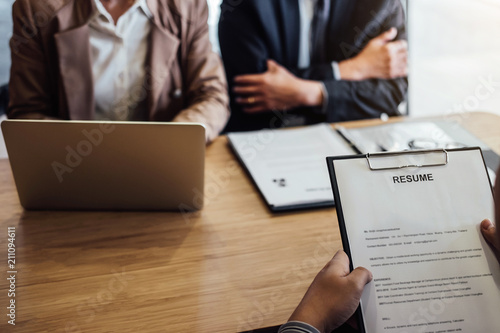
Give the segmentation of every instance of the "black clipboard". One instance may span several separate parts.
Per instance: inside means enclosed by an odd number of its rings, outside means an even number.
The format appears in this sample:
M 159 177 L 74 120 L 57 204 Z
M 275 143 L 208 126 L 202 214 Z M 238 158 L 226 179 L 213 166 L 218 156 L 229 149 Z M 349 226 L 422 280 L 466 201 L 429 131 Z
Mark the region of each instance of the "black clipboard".
M 435 167 L 445 165 L 449 163 L 448 153 L 460 151 L 466 151 L 479 150 L 481 154 L 483 164 L 487 173 L 487 167 L 483 153 L 480 147 L 465 147 L 467 148 L 447 149 L 417 150 L 398 152 L 390 152 L 342 156 L 327 157 L 326 160 L 335 201 L 341 239 L 344 251 L 348 255 L 350 262 L 350 271 L 354 269 L 352 261 L 352 255 L 346 227 L 340 194 L 334 164 L 334 160 L 359 159 L 366 159 L 368 166 L 372 171 L 383 170 L 395 170 L 407 168 L 416 168 Z M 406 154 L 427 154 L 430 153 L 443 153 L 443 160 L 441 163 L 421 164 L 415 164 L 397 165 L 390 167 L 377 167 L 373 162 L 376 158 L 391 156 L 396 156 Z M 361 305 L 359 305 L 355 314 L 358 324 L 358 328 L 362 333 L 366 333 Z M 493 188 L 490 178 L 490 188 L 493 196 Z

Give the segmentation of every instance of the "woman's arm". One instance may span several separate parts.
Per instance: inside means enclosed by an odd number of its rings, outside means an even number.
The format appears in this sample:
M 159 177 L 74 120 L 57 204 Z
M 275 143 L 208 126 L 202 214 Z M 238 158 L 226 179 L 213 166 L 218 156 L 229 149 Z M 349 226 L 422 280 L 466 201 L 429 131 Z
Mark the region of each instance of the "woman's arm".
M 174 121 L 183 122 L 200 122 L 206 126 L 206 131 L 207 141 L 211 141 L 216 138 L 223 129 L 229 118 L 229 100 L 227 90 L 227 85 L 222 64 L 219 56 L 213 52 L 208 33 L 208 7 L 205 0 L 195 0 L 191 10 L 188 37 L 189 50 L 188 51 L 187 59 L 182 59 L 183 64 L 184 78 L 187 88 L 187 98 L 188 106 L 175 117 Z
M 9 118 L 52 119 L 57 118 L 57 111 L 52 99 L 54 98 L 53 93 L 50 89 L 50 78 L 51 74 L 48 69 L 46 56 L 43 50 L 41 38 L 41 34 L 42 22 L 45 26 L 48 21 L 41 21 L 37 22 L 35 18 L 37 12 L 44 13 L 41 8 L 38 8 L 35 1 L 23 0 L 17 0 L 13 5 L 13 34 L 10 43 L 12 61 L 9 88 L 9 103 L 7 114 Z

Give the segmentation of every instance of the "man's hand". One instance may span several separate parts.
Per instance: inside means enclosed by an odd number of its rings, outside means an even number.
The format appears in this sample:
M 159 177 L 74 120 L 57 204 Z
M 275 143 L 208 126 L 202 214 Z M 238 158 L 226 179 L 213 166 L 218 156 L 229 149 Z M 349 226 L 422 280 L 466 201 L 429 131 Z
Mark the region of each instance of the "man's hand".
M 500 243 L 495 225 L 488 219 L 486 219 L 481 222 L 481 231 L 484 237 L 491 246 L 494 251 L 498 259 L 500 263 Z
M 309 324 L 315 327 L 321 332 L 330 332 L 344 323 L 353 315 L 359 304 L 360 298 L 365 285 L 372 280 L 372 274 L 365 268 L 359 267 L 350 273 L 349 266 L 349 259 L 344 251 L 339 251 L 327 265 L 317 275 L 300 303 L 288 321 L 301 321 Z
M 322 105 L 323 99 L 323 90 L 320 82 L 305 80 L 296 77 L 285 68 L 281 66 L 271 59 L 267 61 L 268 68 L 267 72 L 261 74 L 237 76 L 234 81 L 235 82 L 234 93 L 239 96 L 236 100 L 237 103 L 244 105 L 243 110 L 248 113 L 254 113 L 275 110 L 287 110 L 302 106 L 309 106 L 313 107 Z
M 370 79 L 392 79 L 400 77 L 404 77 L 408 75 L 407 65 L 408 61 L 408 46 L 407 41 L 403 40 L 393 41 L 397 35 L 397 28 L 391 28 L 391 29 L 372 39 L 362 51 L 355 57 L 339 63 L 340 74 L 342 79 L 354 81 Z

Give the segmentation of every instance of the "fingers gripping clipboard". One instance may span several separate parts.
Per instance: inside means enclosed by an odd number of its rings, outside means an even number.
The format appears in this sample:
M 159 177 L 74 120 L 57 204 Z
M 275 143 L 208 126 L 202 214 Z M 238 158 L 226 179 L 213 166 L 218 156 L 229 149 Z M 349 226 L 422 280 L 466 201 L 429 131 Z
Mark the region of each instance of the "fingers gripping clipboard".
M 464 149 L 416 151 L 396 153 L 383 153 L 327 158 L 337 210 L 340 231 L 344 248 L 351 260 L 351 269 L 362 265 L 373 273 L 374 280 L 366 286 L 362 296 L 359 312 L 361 330 L 368 333 L 453 332 L 494 332 L 500 324 L 500 318 L 493 309 L 500 309 L 500 267 L 492 251 L 480 234 L 479 224 L 483 218 L 494 218 L 494 205 L 491 185 L 480 148 L 463 148 Z

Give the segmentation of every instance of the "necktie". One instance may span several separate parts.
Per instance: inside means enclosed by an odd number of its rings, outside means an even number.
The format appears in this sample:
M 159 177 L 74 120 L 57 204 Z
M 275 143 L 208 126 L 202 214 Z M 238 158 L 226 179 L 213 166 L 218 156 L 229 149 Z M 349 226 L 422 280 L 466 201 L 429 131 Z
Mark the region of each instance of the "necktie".
M 311 29 L 311 64 L 318 64 L 326 62 L 326 42 L 328 21 L 330 12 L 330 0 L 316 0 L 316 2 L 312 24 Z

